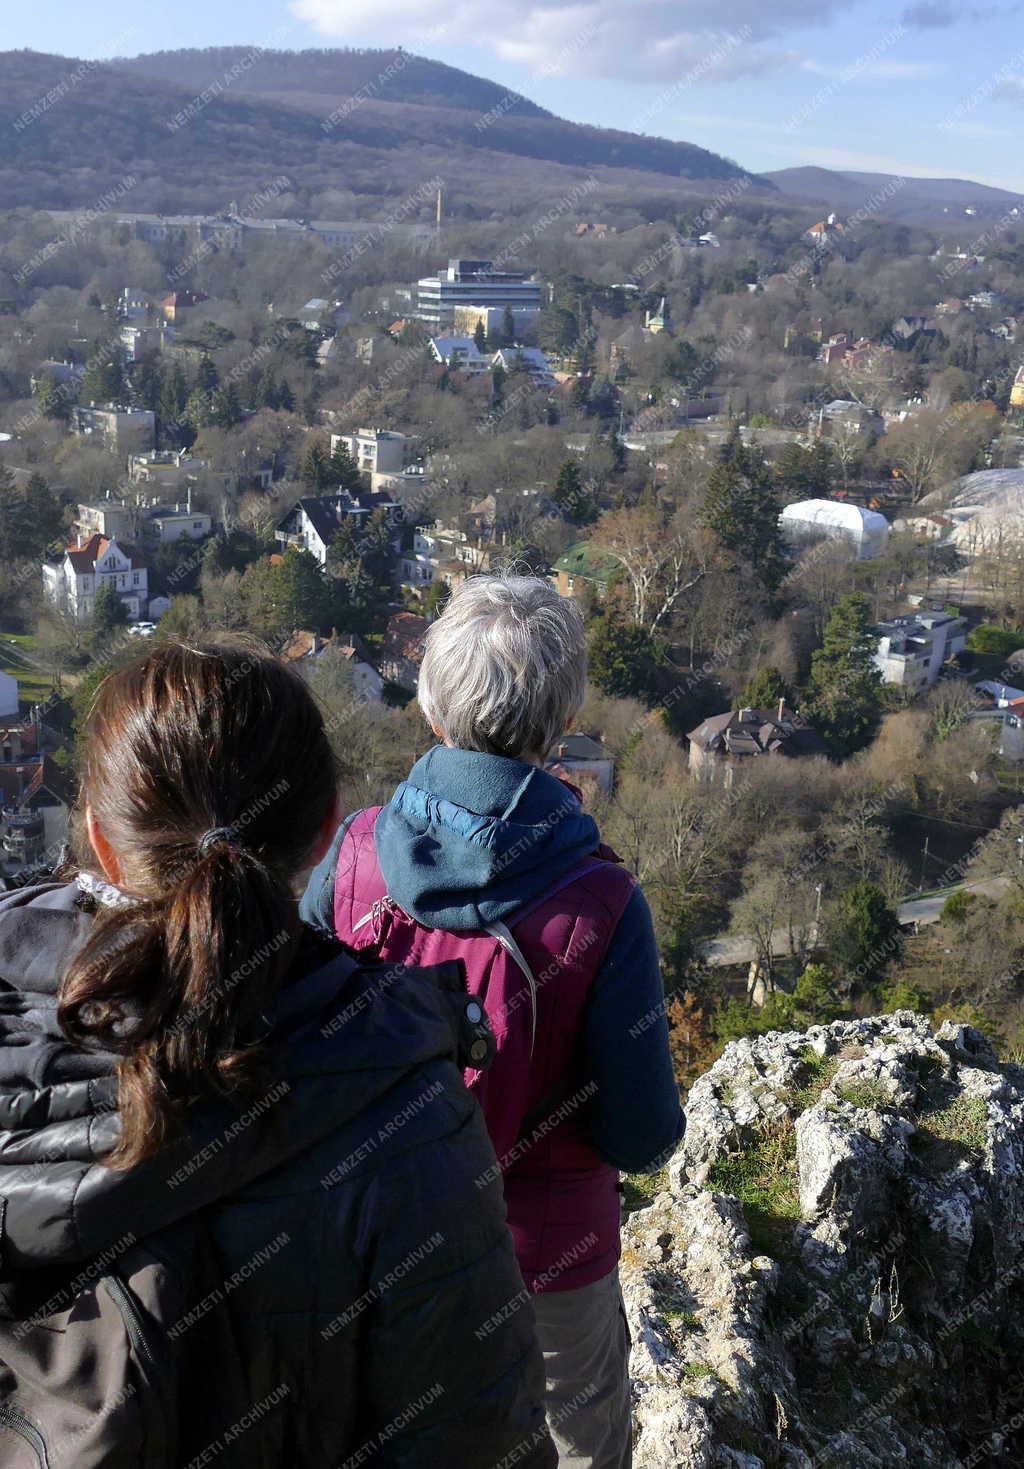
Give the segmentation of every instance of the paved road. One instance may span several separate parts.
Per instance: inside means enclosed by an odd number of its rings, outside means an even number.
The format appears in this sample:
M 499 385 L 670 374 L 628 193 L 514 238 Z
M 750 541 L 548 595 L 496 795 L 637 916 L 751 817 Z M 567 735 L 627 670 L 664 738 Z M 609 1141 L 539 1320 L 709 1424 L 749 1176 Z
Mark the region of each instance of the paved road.
M 991 879 L 955 884 L 927 897 L 907 899 L 896 906 L 901 925 L 928 924 L 938 921 L 945 901 L 952 893 L 963 890 L 988 895 L 995 895 L 1010 886 L 1010 878 L 998 877 Z M 711 967 L 748 964 L 756 957 L 757 949 L 753 941 L 743 937 L 724 937 L 707 942 L 702 947 L 702 955 Z M 773 948 L 776 955 L 783 956 L 790 952 L 789 930 L 778 929 L 773 933 Z M 817 936 L 812 925 L 809 937 L 812 946 Z
M 994 896 L 1011 886 L 1011 878 L 997 877 L 991 879 L 968 882 L 951 886 L 929 897 L 907 900 L 897 906 L 897 913 L 901 924 L 908 925 L 912 923 L 925 924 L 937 921 L 946 900 L 952 893 L 962 890 L 990 896 Z

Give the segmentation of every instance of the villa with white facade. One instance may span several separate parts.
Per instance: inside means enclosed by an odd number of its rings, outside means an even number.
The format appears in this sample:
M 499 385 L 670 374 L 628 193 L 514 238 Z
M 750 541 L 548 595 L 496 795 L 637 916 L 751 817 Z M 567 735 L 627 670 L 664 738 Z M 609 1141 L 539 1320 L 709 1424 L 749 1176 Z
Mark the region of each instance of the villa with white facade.
M 136 621 L 144 616 L 148 606 L 148 571 L 145 565 L 122 549 L 115 540 L 94 533 L 86 542 L 68 548 L 61 560 L 43 564 L 44 592 L 50 603 L 60 611 L 68 613 L 78 622 L 88 622 L 94 610 L 96 594 L 103 583 L 110 585 L 124 602 L 129 619 Z

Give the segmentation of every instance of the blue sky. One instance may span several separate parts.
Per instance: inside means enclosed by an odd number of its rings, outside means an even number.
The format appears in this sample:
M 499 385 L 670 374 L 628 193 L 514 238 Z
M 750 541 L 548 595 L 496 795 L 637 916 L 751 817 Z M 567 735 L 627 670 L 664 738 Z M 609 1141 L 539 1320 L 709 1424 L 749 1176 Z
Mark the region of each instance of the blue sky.
M 62 0 L 44 6 L 11 6 L 2 43 L 90 58 L 170 48 L 233 44 L 290 48 L 338 45 L 403 46 L 507 84 L 565 118 L 693 141 L 760 171 L 802 164 L 908 174 L 964 177 L 1024 193 L 1024 0 L 964 5 L 958 0 L 911 0 L 910 4 L 860 0 L 654 0 L 251 0 L 243 7 L 225 0 L 152 0 L 144 10 L 133 0 L 107 0 L 101 10 Z

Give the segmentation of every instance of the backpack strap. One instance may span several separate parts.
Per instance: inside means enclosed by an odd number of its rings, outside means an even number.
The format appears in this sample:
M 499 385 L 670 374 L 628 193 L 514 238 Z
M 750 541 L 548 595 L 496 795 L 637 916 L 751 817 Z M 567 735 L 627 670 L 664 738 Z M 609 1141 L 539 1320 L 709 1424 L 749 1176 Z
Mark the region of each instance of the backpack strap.
M 530 1055 L 532 1059 L 535 1042 L 538 1007 L 537 997 L 538 987 L 534 974 L 511 930 L 525 920 L 554 895 L 573 884 L 585 876 L 617 859 L 594 854 L 563 874 L 557 882 L 511 915 L 508 922 L 496 922 L 484 925 L 485 929 L 499 942 L 521 970 L 529 985 L 531 1002 L 531 1032 Z
M 531 1026 L 530 1057 L 532 1061 L 535 1044 L 538 1008 L 537 994 L 538 988 L 534 974 L 524 954 L 506 924 L 501 921 L 485 925 L 486 931 L 499 942 L 516 964 L 526 979 L 529 987 L 531 1007 Z

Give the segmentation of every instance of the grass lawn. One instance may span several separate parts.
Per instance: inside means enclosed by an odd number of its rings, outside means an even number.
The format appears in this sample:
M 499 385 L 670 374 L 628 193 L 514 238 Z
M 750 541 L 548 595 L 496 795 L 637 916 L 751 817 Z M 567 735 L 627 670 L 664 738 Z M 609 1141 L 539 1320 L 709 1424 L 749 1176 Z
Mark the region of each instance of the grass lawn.
M 33 634 L 13 633 L 0 629 L 0 671 L 10 674 L 18 680 L 19 699 L 23 707 L 45 701 L 52 692 L 53 681 L 51 676 L 33 667 L 31 661 L 36 640 Z
M 623 1175 L 624 1191 L 624 1209 L 627 1214 L 649 1206 L 653 1201 L 657 1193 L 666 1191 L 669 1186 L 667 1167 L 653 1174 Z

